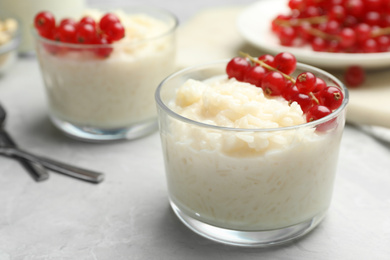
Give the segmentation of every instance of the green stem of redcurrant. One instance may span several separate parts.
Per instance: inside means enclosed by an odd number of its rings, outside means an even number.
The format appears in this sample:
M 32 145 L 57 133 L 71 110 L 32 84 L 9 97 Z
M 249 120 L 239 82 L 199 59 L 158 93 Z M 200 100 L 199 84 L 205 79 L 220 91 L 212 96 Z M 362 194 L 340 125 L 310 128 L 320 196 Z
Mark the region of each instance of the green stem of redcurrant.
M 310 96 L 314 101 L 317 105 L 319 105 L 319 101 L 311 91 L 309 94 Z
M 292 77 L 284 73 L 273 67 L 258 59 L 253 57 L 246 53 L 240 51 L 239 54 L 246 58 L 247 58 L 254 63 L 258 64 L 267 69 L 272 71 L 276 71 L 282 74 L 286 79 L 291 81 L 294 85 L 296 81 L 293 77 Z
M 375 38 L 376 37 L 383 35 L 387 35 L 390 34 L 390 27 L 384 27 L 386 28 L 382 28 L 374 29 L 376 30 L 372 31 L 371 36 Z
M 326 33 L 318 29 L 314 28 L 310 28 L 309 30 L 308 28 L 308 32 L 313 35 L 324 39 L 331 40 L 335 40 L 340 41 L 341 39 L 341 37 L 339 36 Z
M 279 19 L 275 19 L 275 23 L 278 25 L 283 26 L 299 26 L 306 23 L 315 24 L 320 24 L 326 22 L 328 18 L 326 17 L 328 16 L 314 16 L 316 17 L 299 18 L 288 20 Z
M 318 29 L 312 28 L 311 28 L 307 31 L 311 34 L 318 37 L 329 40 L 333 40 L 340 41 L 341 39 L 341 37 L 337 35 L 334 35 L 326 33 Z M 390 27 L 387 27 L 383 28 L 375 29 L 375 30 L 371 32 L 371 37 L 375 38 L 376 37 L 384 35 L 389 35 L 390 33 Z

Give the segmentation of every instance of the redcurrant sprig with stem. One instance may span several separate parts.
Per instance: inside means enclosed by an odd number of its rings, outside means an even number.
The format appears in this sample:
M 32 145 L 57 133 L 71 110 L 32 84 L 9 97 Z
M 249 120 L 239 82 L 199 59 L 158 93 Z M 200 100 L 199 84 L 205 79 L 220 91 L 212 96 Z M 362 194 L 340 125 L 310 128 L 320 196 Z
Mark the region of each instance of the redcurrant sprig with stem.
M 320 24 L 326 22 L 328 19 L 328 17 L 324 15 L 324 16 L 307 17 L 303 18 L 293 18 L 290 20 L 283 19 L 279 18 L 274 19 L 274 23 L 275 25 L 284 26 L 300 26 L 306 24 Z
M 313 91 L 316 85 L 316 79 L 315 75 L 309 72 L 304 72 L 298 75 L 297 79 L 283 72 L 261 60 L 257 58 L 253 57 L 247 53 L 240 51 L 240 55 L 246 58 L 252 62 L 261 66 L 265 68 L 270 71 L 278 72 L 287 80 L 291 82 L 291 86 L 296 85 L 298 89 L 302 94 L 307 95 L 316 105 L 321 104 L 317 98 L 314 94 Z M 270 95 L 270 91 L 265 88 L 265 92 Z M 282 91 L 277 91 L 278 94 L 284 94 L 280 92 Z M 273 88 L 273 92 L 275 92 L 275 88 Z M 297 100 L 289 100 L 292 102 Z M 298 97 L 301 101 L 301 97 L 295 96 Z M 284 83 L 278 83 L 279 85 Z M 307 102 L 306 100 L 303 102 Z M 278 88 L 281 89 L 281 87 Z M 284 91 L 285 92 L 288 90 Z
M 244 52 L 240 52 L 241 57 L 236 57 L 230 60 L 226 67 L 226 72 L 229 78 L 235 78 L 237 81 L 246 82 L 263 89 L 263 93 L 267 96 L 281 96 L 287 100 L 289 104 L 296 102 L 299 104 L 308 122 L 322 118 L 338 108 L 342 104 L 344 97 L 342 92 L 338 87 L 332 86 L 328 86 L 324 80 L 315 76 L 313 73 L 307 71 L 300 73 L 295 79 L 292 75 L 296 67 L 296 61 L 295 56 L 287 52 L 283 52 L 278 54 L 274 57 L 268 54 L 256 58 Z M 327 127 L 316 127 L 318 131 L 330 129 Z
M 267 69 L 270 71 L 276 71 L 281 73 L 285 79 L 289 80 L 290 81 L 294 84 L 296 83 L 296 80 L 292 77 L 282 72 L 276 68 L 269 65 L 263 61 L 255 58 L 248 54 L 240 51 L 239 54 L 248 59 L 254 63 L 258 64 Z

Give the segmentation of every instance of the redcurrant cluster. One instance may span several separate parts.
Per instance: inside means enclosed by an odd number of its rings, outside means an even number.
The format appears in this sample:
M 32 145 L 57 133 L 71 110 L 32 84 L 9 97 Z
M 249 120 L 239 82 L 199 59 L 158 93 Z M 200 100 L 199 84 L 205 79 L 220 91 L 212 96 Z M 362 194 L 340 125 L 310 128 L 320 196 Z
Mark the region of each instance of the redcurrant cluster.
M 44 11 L 39 13 L 35 16 L 34 23 L 39 35 L 47 39 L 65 43 L 80 44 L 95 44 L 99 45 L 108 44 L 123 38 L 125 34 L 125 30 L 118 17 L 110 12 L 106 14 L 97 22 L 92 17 L 86 16 L 77 21 L 70 18 L 62 19 L 57 25 L 54 15 L 48 11 Z M 93 49 L 98 56 L 107 57 L 112 51 L 112 47 L 106 47 L 104 48 L 99 48 Z M 52 48 L 51 46 L 51 51 L 59 51 Z
M 273 56 L 268 53 L 257 58 L 252 57 L 248 54 L 242 53 L 244 57 L 236 57 L 230 60 L 226 67 L 226 72 L 229 78 L 234 78 L 239 81 L 252 84 L 263 89 L 265 94 L 271 96 L 281 96 L 291 103 L 295 101 L 300 105 L 302 110 L 305 114 L 308 122 L 316 120 L 328 115 L 338 108 L 342 104 L 344 96 L 342 92 L 338 87 L 332 86 L 328 86 L 324 80 L 316 76 L 310 72 L 302 72 L 295 79 L 292 75 L 296 68 L 296 60 L 295 56 L 287 52 L 283 52 Z M 324 124 L 322 130 L 328 129 Z
M 307 44 L 311 46 L 314 51 L 331 52 L 360 53 L 386 52 L 390 50 L 390 1 L 386 0 L 289 0 L 288 5 L 290 9 L 290 13 L 286 15 L 278 15 L 272 22 L 272 29 L 279 38 L 281 45 L 288 46 L 301 46 Z

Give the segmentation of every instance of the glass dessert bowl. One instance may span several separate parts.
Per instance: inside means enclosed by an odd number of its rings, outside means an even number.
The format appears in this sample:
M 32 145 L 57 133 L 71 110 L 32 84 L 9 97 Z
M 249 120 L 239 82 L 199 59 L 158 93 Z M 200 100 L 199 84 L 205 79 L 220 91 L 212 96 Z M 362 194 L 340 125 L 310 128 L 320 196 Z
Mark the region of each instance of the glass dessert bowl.
M 55 126 L 71 137 L 88 141 L 103 141 L 138 138 L 157 130 L 157 117 L 155 109 L 154 94 L 156 88 L 163 78 L 173 72 L 175 64 L 175 32 L 177 25 L 177 19 L 171 14 L 162 10 L 151 8 L 132 8 L 124 11 L 109 11 L 101 12 L 94 10 L 83 14 L 99 21 L 104 14 L 110 12 L 117 15 L 125 30 L 125 37 L 112 43 L 87 44 L 60 42 L 42 37 L 34 30 L 36 49 L 46 90 L 49 107 L 50 117 Z
M 225 71 L 227 60 L 212 63 L 188 68 L 171 75 L 162 82 L 156 92 L 160 131 L 170 203 L 175 213 L 184 224 L 192 230 L 205 237 L 226 244 L 253 247 L 261 247 L 283 243 L 302 236 L 318 225 L 324 217 L 330 205 L 337 164 L 340 142 L 345 122 L 345 108 L 348 101 L 348 91 L 338 79 L 322 70 L 306 65 L 298 63 L 294 76 L 304 71 L 308 71 L 340 89 L 344 95 L 343 103 L 330 114 L 318 120 L 291 125 L 290 121 L 303 111 L 277 98 L 269 102 L 258 88 L 248 84 L 244 86 L 236 81 L 228 80 Z M 290 126 L 275 127 L 273 123 L 261 123 L 276 117 Z M 206 85 L 217 86 L 218 92 L 211 91 Z M 232 118 L 237 119 L 234 126 L 229 125 Z M 264 127 L 260 128 L 256 127 L 259 121 Z M 255 117 L 262 113 L 262 118 Z M 259 94 L 259 98 L 251 99 Z M 264 101 L 266 105 L 259 104 Z
M 11 66 L 13 65 L 17 58 L 17 49 L 19 45 L 21 40 L 20 31 L 20 24 L 17 19 L 11 16 L 4 14 L 2 11 L 0 14 L 0 76 L 4 75 Z

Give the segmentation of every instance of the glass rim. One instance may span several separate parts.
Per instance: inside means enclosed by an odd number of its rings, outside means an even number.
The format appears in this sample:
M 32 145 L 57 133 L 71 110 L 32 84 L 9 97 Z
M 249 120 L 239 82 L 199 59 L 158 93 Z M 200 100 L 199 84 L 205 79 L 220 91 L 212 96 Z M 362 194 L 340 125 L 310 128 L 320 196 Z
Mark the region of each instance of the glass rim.
M 138 14 L 147 13 L 147 11 L 150 11 L 166 15 L 168 17 L 172 20 L 172 25 L 166 30 L 160 34 L 154 36 L 139 40 L 135 41 L 131 40 L 127 42 L 116 42 L 105 44 L 94 44 L 72 43 L 67 43 L 53 40 L 45 38 L 38 34 L 37 30 L 32 26 L 31 32 L 34 38 L 44 43 L 49 44 L 56 46 L 60 46 L 72 48 L 87 49 L 105 48 L 110 47 L 126 45 L 126 46 L 137 45 L 147 42 L 157 40 L 164 37 L 174 33 L 178 27 L 179 21 L 176 15 L 169 11 L 164 9 L 155 7 L 139 6 L 131 7 L 131 12 L 124 12 L 127 14 Z M 116 8 L 129 8 L 129 6 L 119 6 L 117 7 L 113 6 L 107 7 L 97 5 L 99 6 L 91 6 L 92 9 L 96 9 L 102 11 L 103 8 L 107 8 L 107 12 L 112 11 Z
M 161 90 L 168 81 L 176 77 L 191 71 L 195 71 L 201 68 L 205 68 L 210 66 L 225 65 L 231 60 L 229 59 L 225 59 L 191 66 L 180 70 L 168 76 L 160 83 L 155 92 L 155 98 L 157 106 L 163 110 L 172 117 L 183 122 L 205 128 L 217 129 L 223 131 L 246 132 L 271 132 L 284 131 L 310 127 L 314 127 L 327 122 L 338 116 L 347 106 L 349 99 L 349 92 L 345 85 L 337 78 L 331 74 L 323 70 L 313 66 L 298 62 L 297 63 L 297 69 L 301 69 L 323 75 L 331 80 L 342 90 L 344 97 L 342 104 L 330 114 L 320 119 L 313 121 L 291 126 L 272 128 L 237 128 L 220 126 L 212 125 L 196 121 L 180 115 L 168 107 L 161 99 Z

